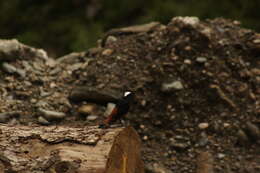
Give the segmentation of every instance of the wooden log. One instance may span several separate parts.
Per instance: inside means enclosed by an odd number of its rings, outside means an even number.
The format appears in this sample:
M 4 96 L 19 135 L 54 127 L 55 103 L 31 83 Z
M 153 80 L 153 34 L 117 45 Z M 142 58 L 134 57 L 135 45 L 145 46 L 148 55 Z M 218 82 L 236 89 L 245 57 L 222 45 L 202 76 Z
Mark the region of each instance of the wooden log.
M 0 124 L 0 173 L 4 172 L 35 173 L 42 173 L 46 172 L 53 173 L 144 173 L 144 167 L 141 159 L 140 148 L 141 143 L 138 135 L 132 127 L 126 127 L 101 129 L 96 126 L 81 128 L 58 126 L 10 126 Z

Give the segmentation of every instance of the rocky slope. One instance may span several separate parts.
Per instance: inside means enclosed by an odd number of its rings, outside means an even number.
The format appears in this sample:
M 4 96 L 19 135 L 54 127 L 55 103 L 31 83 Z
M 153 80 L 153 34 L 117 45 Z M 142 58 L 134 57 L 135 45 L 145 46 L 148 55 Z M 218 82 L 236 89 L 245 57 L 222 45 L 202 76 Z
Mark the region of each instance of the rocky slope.
M 42 50 L 35 49 L 19 43 L 15 40 L 0 40 L 1 77 L 0 114 L 0 122 L 3 123 L 31 125 L 35 123 L 46 125 L 55 123 L 70 126 L 80 126 L 97 124 L 104 119 L 105 107 L 97 104 L 81 102 L 75 103 L 68 99 L 73 88 L 80 86 L 118 97 L 126 90 L 130 90 L 136 93 L 136 100 L 126 118 L 137 130 L 143 139 L 143 156 L 148 172 L 253 172 L 259 172 L 260 168 L 259 147 L 260 127 L 260 63 L 259 59 L 260 51 L 260 34 L 239 27 L 239 22 L 220 19 L 201 21 L 194 17 L 175 17 L 166 26 L 156 22 L 140 26 L 116 29 L 109 31 L 103 39 L 99 40 L 96 47 L 81 53 L 73 53 L 55 60 L 51 58 Z M 81 115 L 86 113 L 91 115 Z

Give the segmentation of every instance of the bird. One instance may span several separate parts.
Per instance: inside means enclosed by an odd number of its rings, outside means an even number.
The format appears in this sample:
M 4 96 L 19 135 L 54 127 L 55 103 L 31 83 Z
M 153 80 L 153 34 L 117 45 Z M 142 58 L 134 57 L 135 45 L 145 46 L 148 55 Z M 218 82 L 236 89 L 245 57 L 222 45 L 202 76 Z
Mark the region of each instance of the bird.
M 125 116 L 128 112 L 130 108 L 130 104 L 132 103 L 134 99 L 134 95 L 133 92 L 127 91 L 126 91 L 121 99 L 118 100 L 115 106 L 109 115 L 103 122 L 103 123 L 98 126 L 101 128 L 108 127 L 110 124 L 118 120 L 119 120 Z

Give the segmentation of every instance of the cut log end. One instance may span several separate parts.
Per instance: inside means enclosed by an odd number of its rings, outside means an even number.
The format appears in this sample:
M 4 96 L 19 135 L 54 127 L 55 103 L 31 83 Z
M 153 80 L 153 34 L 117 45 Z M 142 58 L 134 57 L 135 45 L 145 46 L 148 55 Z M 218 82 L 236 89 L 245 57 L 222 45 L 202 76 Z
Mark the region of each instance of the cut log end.
M 77 128 L 67 127 L 58 127 L 50 126 L 46 127 L 38 126 L 34 127 L 22 126 L 8 126 L 0 125 L 0 172 L 31 172 L 74 173 L 126 173 L 144 173 L 144 166 L 141 157 L 140 151 L 141 143 L 138 135 L 132 127 L 120 128 L 100 129 L 96 127 Z

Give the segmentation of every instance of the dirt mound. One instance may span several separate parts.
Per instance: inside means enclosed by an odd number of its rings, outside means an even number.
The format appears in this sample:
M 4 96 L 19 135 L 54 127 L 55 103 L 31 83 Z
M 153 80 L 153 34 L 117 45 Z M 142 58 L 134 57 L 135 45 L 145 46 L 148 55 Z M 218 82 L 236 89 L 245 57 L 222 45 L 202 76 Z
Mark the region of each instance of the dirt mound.
M 175 172 L 196 172 L 196 168 L 200 168 L 202 163 L 200 155 L 206 155 L 212 161 L 211 165 L 216 172 L 255 172 L 259 171 L 260 158 L 257 154 L 259 148 L 260 102 L 260 71 L 259 67 L 260 35 L 250 30 L 240 28 L 238 22 L 221 19 L 202 21 L 194 17 L 175 17 L 166 26 L 155 22 L 146 25 L 112 30 L 100 41 L 100 45 L 83 53 L 71 54 L 56 60 L 34 56 L 25 59 L 27 50 L 22 52 L 24 56 L 2 63 L 1 80 L 1 109 L 0 122 L 31 124 L 37 120 L 43 124 L 60 121 L 60 124 L 74 126 L 98 123 L 103 117 L 98 117 L 90 121 L 74 115 L 78 105 L 71 105 L 67 99 L 70 91 L 75 86 L 83 86 L 100 90 L 113 90 L 121 93 L 126 90 L 130 90 L 136 93 L 136 101 L 127 117 L 131 124 L 137 129 L 143 140 L 144 147 L 143 154 L 147 167 L 148 172 L 164 171 Z M 98 115 L 103 113 L 104 109 L 100 107 Z M 202 154 L 205 150 L 208 154 Z
M 220 172 L 229 167 L 234 170 L 243 172 L 246 167 L 251 167 L 256 160 L 254 153 L 258 150 L 255 145 L 245 148 L 237 148 L 237 131 L 241 128 L 246 128 L 246 121 L 259 126 L 259 87 L 260 81 L 259 72 L 259 44 L 260 35 L 248 30 L 239 28 L 238 22 L 221 19 L 201 22 L 196 18 L 175 18 L 166 26 L 159 24 L 151 27 L 148 31 L 135 33 L 130 31 L 126 32 L 120 30 L 108 34 L 103 43 L 103 50 L 95 55 L 95 59 L 84 71 L 87 75 L 86 77 L 81 75 L 79 85 L 95 86 L 101 88 L 112 88 L 116 90 L 131 90 L 137 93 L 137 102 L 128 117 L 142 136 L 146 147 L 144 155 L 146 161 L 165 163 L 173 172 L 188 172 L 194 169 L 194 159 L 201 148 L 214 153 L 214 157 L 218 163 L 216 167 Z M 249 157 L 252 164 L 246 165 L 238 157 L 244 158 Z

